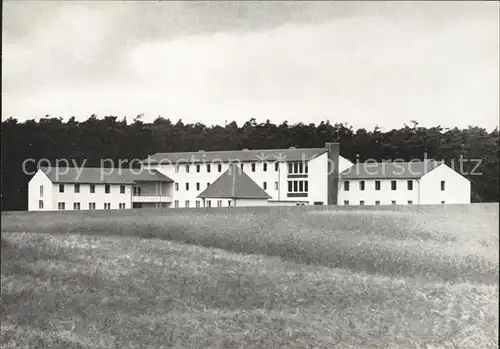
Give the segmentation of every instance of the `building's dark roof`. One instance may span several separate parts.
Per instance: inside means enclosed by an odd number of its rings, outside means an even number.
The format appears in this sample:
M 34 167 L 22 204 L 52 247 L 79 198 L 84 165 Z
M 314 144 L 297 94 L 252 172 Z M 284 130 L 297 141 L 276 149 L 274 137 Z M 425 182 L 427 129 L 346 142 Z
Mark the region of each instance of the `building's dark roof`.
M 358 163 L 340 173 L 340 179 L 387 179 L 392 178 L 396 179 L 400 178 L 402 179 L 421 178 L 422 176 L 436 168 L 443 163 L 442 161 L 430 160 L 424 160 L 426 161 L 400 162 L 363 163 Z
M 268 199 L 272 197 L 261 188 L 238 166 L 233 165 L 225 172 L 206 189 L 197 196 L 200 198 L 221 198 L 244 199 Z
M 150 181 L 173 182 L 173 180 L 155 170 L 150 171 L 143 169 L 121 169 L 99 168 L 78 168 L 72 167 L 62 168 L 50 167 L 52 168 L 40 167 L 40 170 L 44 172 L 53 183 L 83 183 L 88 184 L 92 183 L 99 184 L 133 184 L 137 182 Z
M 251 150 L 215 151 L 182 152 L 168 153 L 157 153 L 142 161 L 145 163 L 151 163 L 162 162 L 166 164 L 216 162 L 243 162 L 266 161 L 273 162 L 277 160 L 284 161 L 308 161 L 326 152 L 327 148 L 290 148 L 288 149 L 273 149 Z

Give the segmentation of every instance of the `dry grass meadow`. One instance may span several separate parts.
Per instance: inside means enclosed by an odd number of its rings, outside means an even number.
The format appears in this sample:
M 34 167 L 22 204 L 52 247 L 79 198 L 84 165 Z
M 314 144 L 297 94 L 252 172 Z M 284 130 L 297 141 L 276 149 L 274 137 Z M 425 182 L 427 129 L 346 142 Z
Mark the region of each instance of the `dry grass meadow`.
M 462 212 L 351 212 L 290 208 L 258 212 L 223 210 L 211 212 L 198 211 L 136 210 L 84 213 L 2 214 L 1 317 L 1 348 L 385 348 L 498 348 L 499 239 L 498 204 L 494 210 Z

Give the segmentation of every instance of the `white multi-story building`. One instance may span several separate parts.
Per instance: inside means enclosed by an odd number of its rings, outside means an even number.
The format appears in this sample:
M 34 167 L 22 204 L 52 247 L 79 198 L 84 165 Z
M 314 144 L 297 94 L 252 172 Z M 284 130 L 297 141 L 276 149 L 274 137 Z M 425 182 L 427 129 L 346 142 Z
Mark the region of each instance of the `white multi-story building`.
M 445 164 L 428 162 L 381 164 L 355 164 L 339 155 L 339 143 L 327 143 L 324 148 L 247 150 L 229 151 L 206 151 L 175 153 L 157 153 L 142 161 L 142 168 L 137 170 L 88 168 L 56 169 L 40 168 L 29 183 L 29 210 L 59 210 L 110 209 L 152 207 L 208 207 L 286 205 L 349 205 L 459 203 L 470 203 L 470 182 Z

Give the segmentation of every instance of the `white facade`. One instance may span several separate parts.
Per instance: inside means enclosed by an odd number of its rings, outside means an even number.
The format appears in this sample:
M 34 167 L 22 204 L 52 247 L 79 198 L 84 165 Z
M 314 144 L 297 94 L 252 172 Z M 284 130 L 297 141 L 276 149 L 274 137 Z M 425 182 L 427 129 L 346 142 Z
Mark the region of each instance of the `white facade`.
M 443 163 L 442 164 L 419 178 L 398 178 L 348 179 L 339 181 L 338 205 L 384 205 L 433 204 L 459 204 L 470 203 L 470 181 Z M 376 182 L 380 183 L 378 191 Z M 349 183 L 347 189 L 346 182 Z M 364 191 L 362 188 L 364 181 Z

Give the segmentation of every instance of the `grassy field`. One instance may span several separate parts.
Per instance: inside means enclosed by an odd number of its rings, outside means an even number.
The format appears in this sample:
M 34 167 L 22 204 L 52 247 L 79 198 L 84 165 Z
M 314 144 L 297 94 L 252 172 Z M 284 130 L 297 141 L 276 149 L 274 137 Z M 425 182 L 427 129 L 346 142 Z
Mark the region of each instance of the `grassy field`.
M 410 212 L 346 212 L 302 210 L 296 208 L 258 212 L 219 211 L 210 213 L 181 211 L 142 211 L 66 214 L 2 214 L 1 329 L 2 348 L 468 348 L 498 348 L 498 308 L 499 246 L 498 213 L 493 210 L 474 210 L 474 214 L 438 211 L 418 214 Z

